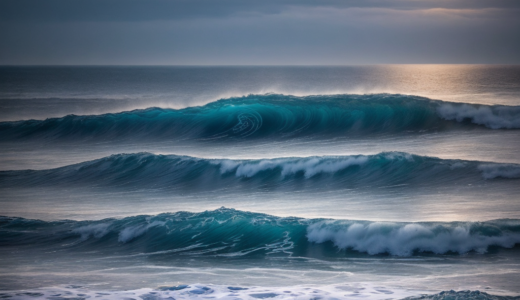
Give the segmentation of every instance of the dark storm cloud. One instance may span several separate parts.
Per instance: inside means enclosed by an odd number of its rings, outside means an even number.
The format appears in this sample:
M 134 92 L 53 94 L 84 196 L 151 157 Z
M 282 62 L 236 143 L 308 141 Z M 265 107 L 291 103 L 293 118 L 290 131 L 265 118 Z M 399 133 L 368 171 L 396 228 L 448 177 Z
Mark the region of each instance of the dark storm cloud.
M 0 64 L 175 64 L 186 65 L 229 64 L 356 64 L 400 63 L 520 63 L 520 1 L 516 0 L 322 0 L 133 0 L 0 0 Z
M 514 9 L 520 8 L 520 1 L 513 0 L 361 0 L 271 0 L 0 0 L 0 19 L 5 20 L 46 21 L 138 21 L 171 20 L 182 18 L 205 17 L 224 17 L 242 14 L 276 14 L 294 7 L 322 7 L 345 8 L 383 8 L 401 10 L 411 10 L 436 8 L 455 9 L 483 9 L 487 8 Z

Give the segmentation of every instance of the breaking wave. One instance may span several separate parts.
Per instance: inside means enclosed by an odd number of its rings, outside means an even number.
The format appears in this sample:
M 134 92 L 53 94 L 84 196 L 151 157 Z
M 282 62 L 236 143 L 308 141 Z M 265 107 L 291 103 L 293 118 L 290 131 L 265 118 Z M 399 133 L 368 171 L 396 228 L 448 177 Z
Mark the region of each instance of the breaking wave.
M 460 254 L 469 253 L 484 254 L 493 248 L 511 248 L 520 243 L 520 220 L 498 220 L 483 222 L 420 222 L 416 223 L 396 222 L 380 222 L 345 220 L 286 218 L 225 208 L 199 213 L 179 212 L 148 216 L 137 216 L 120 219 L 107 219 L 96 221 L 56 221 L 52 222 L 6 217 L 0 217 L 0 245 L 6 248 L 13 247 L 17 249 L 36 248 L 42 251 L 90 251 L 94 250 L 101 255 L 141 255 L 150 256 L 179 255 L 221 257 L 272 256 L 312 257 L 314 253 L 331 257 L 367 254 L 374 255 L 410 256 L 424 254 Z
M 149 153 L 125 154 L 114 155 L 99 159 L 49 170 L 30 170 L 0 171 L 0 188 L 52 186 L 125 189 L 125 190 L 148 189 L 177 191 L 184 190 L 210 191 L 224 188 L 228 191 L 236 190 L 267 189 L 275 190 L 334 189 L 340 189 L 360 187 L 376 187 L 398 185 L 406 185 L 411 187 L 460 185 L 487 183 L 520 178 L 520 165 L 485 162 L 441 159 L 398 152 L 387 152 L 374 155 L 303 157 L 243 160 L 219 159 L 208 159 L 185 156 L 169 155 L 157 155 Z
M 69 140 L 121 140 L 195 139 L 212 140 L 267 138 L 314 137 L 319 138 L 349 136 L 382 133 L 417 132 L 445 130 L 476 125 L 493 129 L 520 129 L 520 106 L 490 106 L 473 104 L 444 102 L 416 96 L 385 94 L 359 95 L 324 95 L 300 97 L 274 94 L 265 94 L 220 100 L 200 107 L 190 107 L 178 110 L 154 108 L 117 113 L 84 116 L 70 115 L 60 118 L 52 118 L 44 120 L 31 120 L 0 123 L 0 141 L 6 141 L 22 139 Z
M 30 170 L 0 171 L 0 188 L 8 188 L 47 187 L 51 186 L 123 189 L 127 191 L 142 189 L 169 191 L 189 190 L 204 191 L 214 191 L 223 188 L 227 191 L 240 190 L 272 190 L 337 189 L 401 185 L 413 187 L 483 184 L 520 178 L 520 165 L 472 161 L 442 159 L 399 152 L 386 152 L 374 155 L 295 157 L 265 159 L 242 160 L 222 159 L 206 159 L 187 156 L 167 155 L 157 155 L 149 153 L 125 154 L 113 155 L 100 159 L 48 170 Z

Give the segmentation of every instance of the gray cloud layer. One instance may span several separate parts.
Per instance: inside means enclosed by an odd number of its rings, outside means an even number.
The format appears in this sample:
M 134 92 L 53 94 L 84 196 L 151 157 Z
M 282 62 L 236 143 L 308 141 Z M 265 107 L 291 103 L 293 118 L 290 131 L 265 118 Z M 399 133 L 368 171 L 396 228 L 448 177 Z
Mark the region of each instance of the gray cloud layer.
M 0 0 L 0 64 L 362 64 L 385 63 L 520 63 L 520 1 L 512 0 L 367 0 L 363 1 L 343 0 L 311 1 L 307 0 L 53 0 Z
M 3 0 L 0 3 L 0 18 L 4 20 L 45 21 L 144 21 L 173 20 L 197 17 L 227 17 L 246 13 L 257 14 L 277 14 L 295 7 L 326 7 L 342 9 L 349 8 L 383 8 L 401 10 L 413 10 L 439 8 L 452 9 L 484 9 L 488 8 L 507 9 L 520 9 L 520 1 L 512 0 L 365 0 L 324 0 L 318 1 L 302 0 L 150 0 Z

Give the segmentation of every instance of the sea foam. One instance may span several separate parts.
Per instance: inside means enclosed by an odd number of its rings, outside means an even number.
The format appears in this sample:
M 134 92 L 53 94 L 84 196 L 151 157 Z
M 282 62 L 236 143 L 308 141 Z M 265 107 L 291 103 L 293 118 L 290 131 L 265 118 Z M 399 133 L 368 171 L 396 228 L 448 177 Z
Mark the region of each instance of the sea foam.
M 330 241 L 340 249 L 351 249 L 373 255 L 387 253 L 398 256 L 409 256 L 416 252 L 429 252 L 439 254 L 444 254 L 449 252 L 462 254 L 472 251 L 485 254 L 490 246 L 509 248 L 520 242 L 520 233 L 512 232 L 503 232 L 498 235 L 490 235 L 494 228 L 479 228 L 472 223 L 451 225 L 439 224 L 399 223 L 385 223 L 381 222 L 365 223 L 347 223 L 324 221 L 309 226 L 307 236 L 309 241 L 319 243 Z
M 74 299 L 95 299 L 101 297 L 108 300 L 133 299 L 153 300 L 194 299 L 216 299 L 245 300 L 268 299 L 299 300 L 320 299 L 324 300 L 355 299 L 388 300 L 395 299 L 417 300 L 421 299 L 428 300 L 451 300 L 455 299 L 472 300 L 519 300 L 520 296 L 499 296 L 477 291 L 444 291 L 436 294 L 430 291 L 414 290 L 399 288 L 392 288 L 370 284 L 315 285 L 307 285 L 280 287 L 243 286 L 233 286 L 194 283 L 196 284 L 185 284 L 155 288 L 143 288 L 122 291 L 102 290 L 95 290 L 88 287 L 76 285 L 62 286 L 25 290 L 1 292 L 1 295 L 14 300 L 39 299 L 59 300 Z

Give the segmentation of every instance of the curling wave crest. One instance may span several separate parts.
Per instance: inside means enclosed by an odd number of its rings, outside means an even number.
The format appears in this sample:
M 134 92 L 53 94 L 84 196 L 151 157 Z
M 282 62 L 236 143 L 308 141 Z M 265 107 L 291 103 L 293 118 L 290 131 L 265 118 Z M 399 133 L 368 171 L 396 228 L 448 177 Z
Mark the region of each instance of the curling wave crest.
M 339 189 L 362 187 L 379 187 L 399 185 L 413 187 L 488 184 L 495 182 L 508 183 L 503 179 L 508 179 L 512 186 L 517 186 L 516 179 L 520 179 L 520 165 L 499 163 L 442 159 L 399 152 L 385 152 L 379 154 L 367 155 L 274 158 L 270 159 L 208 159 L 185 156 L 169 155 L 157 155 L 149 153 L 125 154 L 114 155 L 100 159 L 48 170 L 34 170 L 0 171 L 0 189 L 44 187 L 77 187 L 119 189 L 127 191 L 142 189 L 173 191 L 214 191 L 224 188 L 228 191 L 264 189 L 274 190 Z
M 71 115 L 60 118 L 7 122 L 0 122 L 0 141 L 9 141 L 21 139 L 69 140 L 125 140 L 198 139 L 215 141 L 233 139 L 311 137 L 321 138 L 362 135 L 378 133 L 392 133 L 449 130 L 476 125 L 494 129 L 520 129 L 520 106 L 491 106 L 462 103 L 451 103 L 415 96 L 387 94 L 355 95 L 323 95 L 299 97 L 286 95 L 266 94 L 220 100 L 200 107 L 190 107 L 178 110 L 155 108 L 108 114 L 83 116 Z

